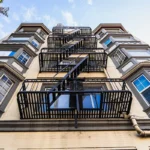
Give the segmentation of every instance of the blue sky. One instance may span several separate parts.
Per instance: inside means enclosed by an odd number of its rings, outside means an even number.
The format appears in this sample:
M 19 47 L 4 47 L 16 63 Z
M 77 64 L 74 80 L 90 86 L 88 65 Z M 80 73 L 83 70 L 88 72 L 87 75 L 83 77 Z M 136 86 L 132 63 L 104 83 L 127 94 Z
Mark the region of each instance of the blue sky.
M 8 34 L 12 32 L 18 27 L 21 22 L 43 22 L 47 27 L 51 29 L 55 25 L 58 23 L 62 23 L 63 25 L 67 25 L 90 26 L 93 30 L 99 23 L 122 23 L 126 29 L 137 37 L 146 42 L 150 44 L 150 0 L 5 0 L 0 6 L 10 7 L 10 9 L 8 13 L 9 17 L 8 18 L 0 14 L 0 38 L 1 38 Z

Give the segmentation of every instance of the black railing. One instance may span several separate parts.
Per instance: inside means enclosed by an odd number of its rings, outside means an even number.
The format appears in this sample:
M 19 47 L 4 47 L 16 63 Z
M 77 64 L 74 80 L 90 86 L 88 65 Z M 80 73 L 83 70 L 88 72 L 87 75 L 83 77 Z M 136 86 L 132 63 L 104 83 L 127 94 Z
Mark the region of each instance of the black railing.
M 77 27 L 73 26 L 56 26 L 52 28 L 52 32 L 55 36 L 56 35 L 70 34 L 71 31 L 75 31 L 79 33 L 77 34 L 84 35 L 92 35 L 92 29 L 89 27 L 83 27 L 79 26 L 81 27 L 75 26 Z M 81 31 L 78 31 L 79 30 Z
M 47 80 L 36 80 L 29 79 L 24 81 L 21 89 L 17 96 L 20 114 L 21 119 L 63 119 L 98 118 L 122 118 L 124 114 L 129 114 L 132 100 L 132 93 L 127 90 L 126 83 L 119 79 L 99 79 L 101 78 L 93 79 L 68 79 L 68 75 L 62 80 L 51 79 Z M 85 104 L 85 100 L 87 100 L 88 104 Z M 45 90 L 46 88 L 50 88 L 46 91 Z M 103 88 L 99 87 L 103 86 Z
M 66 44 L 66 46 L 69 41 L 71 42 L 72 40 L 72 42 L 75 41 L 82 41 L 81 44 L 80 48 L 81 47 L 86 48 L 97 48 L 97 40 L 95 36 L 83 36 L 75 35 L 77 36 L 72 35 L 58 36 L 53 35 L 49 36 L 47 41 L 49 49 L 50 48 L 60 48 Z
M 84 57 L 88 56 L 88 61 L 87 65 L 84 70 L 81 71 L 86 72 L 99 72 L 103 71 L 104 67 L 105 69 L 107 65 L 107 54 L 101 49 L 77 49 L 77 50 L 72 48 L 68 49 L 48 49 L 44 48 L 39 55 L 40 72 L 59 72 L 61 69 L 63 73 L 64 72 L 69 71 L 68 68 L 72 68 L 80 60 L 77 56 L 78 55 L 81 57 L 85 56 Z M 71 67 L 66 67 L 65 62 L 63 66 L 63 62 L 64 60 L 73 61 L 76 63 L 74 64 L 71 63 L 67 65 Z M 73 57 L 68 57 L 72 54 L 78 54 L 75 56 L 73 55 L 71 56 Z M 65 68 L 67 69 L 63 69 L 63 67 Z
M 132 96 L 131 92 L 127 91 L 90 91 L 86 92 L 86 91 L 79 92 L 79 91 L 74 92 L 68 91 L 70 92 L 64 91 L 66 92 L 57 92 L 53 91 L 49 92 L 24 92 L 24 91 L 18 93 L 18 101 L 21 119 L 69 119 L 75 119 L 75 115 L 77 111 L 77 118 L 123 118 L 123 114 L 129 114 L 131 104 Z M 77 108 L 76 96 L 80 97 L 79 105 L 83 101 L 83 97 L 92 95 L 93 94 L 100 95 L 101 99 L 100 100 L 99 107 L 97 108 L 84 108 L 82 106 L 78 112 Z M 52 99 L 50 99 L 52 94 L 55 93 L 60 96 L 56 97 L 58 98 L 64 95 L 70 96 L 72 102 L 70 100 L 69 108 L 54 108 L 53 102 L 51 105 L 51 101 L 55 101 Z M 65 97 L 62 101 L 66 101 Z

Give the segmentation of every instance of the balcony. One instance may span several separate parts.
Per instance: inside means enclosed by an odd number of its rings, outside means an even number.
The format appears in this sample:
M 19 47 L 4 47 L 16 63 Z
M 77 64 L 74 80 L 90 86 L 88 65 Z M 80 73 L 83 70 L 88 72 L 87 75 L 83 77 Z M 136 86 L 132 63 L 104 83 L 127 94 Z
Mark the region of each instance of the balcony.
M 84 35 L 82 36 L 88 35 L 92 35 L 92 29 L 89 27 L 83 27 L 79 26 L 81 27 L 73 26 L 56 26 L 54 27 L 53 27 L 52 31 L 53 35 L 68 35 L 77 33 L 77 35 Z
M 127 88 L 125 82 L 120 79 L 107 79 L 103 78 L 89 79 L 81 78 L 73 79 L 66 75 L 62 80 L 54 79 L 42 79 L 44 80 L 36 79 L 28 79 L 23 82 L 22 87 L 20 91 L 17 96 L 18 106 L 19 104 L 20 118 L 23 119 L 75 119 L 76 124 L 78 119 L 88 119 L 111 118 L 123 118 L 124 114 L 129 114 L 132 100 L 132 94 Z
M 87 62 L 82 68 L 80 71 L 81 72 L 99 72 L 103 71 L 104 67 L 105 69 L 107 65 L 107 54 L 105 53 L 103 49 L 98 48 L 90 49 L 92 48 L 87 49 L 89 48 L 83 49 L 85 48 L 77 49 L 73 47 L 68 48 L 70 49 L 56 49 L 46 48 L 42 49 L 40 54 L 39 55 L 40 72 L 57 72 L 57 73 L 61 71 L 62 72 L 67 72 L 71 70 L 80 60 L 86 57 L 87 57 Z M 73 62 L 75 63 L 72 63 Z

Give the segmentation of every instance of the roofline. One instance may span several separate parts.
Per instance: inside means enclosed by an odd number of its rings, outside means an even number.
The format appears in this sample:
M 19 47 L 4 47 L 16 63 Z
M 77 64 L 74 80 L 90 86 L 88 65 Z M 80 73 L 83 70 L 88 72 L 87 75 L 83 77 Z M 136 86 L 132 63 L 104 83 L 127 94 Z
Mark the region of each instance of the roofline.
M 15 32 L 19 31 L 21 28 L 22 27 L 27 27 L 30 26 L 28 27 L 32 26 L 30 27 L 38 26 L 43 28 L 45 32 L 46 31 L 48 34 L 52 32 L 42 23 L 21 23 L 18 28 L 17 28 Z
M 95 34 L 100 30 L 103 28 L 109 28 L 110 27 L 117 28 L 117 27 L 122 29 L 123 31 L 127 32 L 127 31 L 123 26 L 121 23 L 102 23 L 98 25 L 93 31 L 94 35 Z

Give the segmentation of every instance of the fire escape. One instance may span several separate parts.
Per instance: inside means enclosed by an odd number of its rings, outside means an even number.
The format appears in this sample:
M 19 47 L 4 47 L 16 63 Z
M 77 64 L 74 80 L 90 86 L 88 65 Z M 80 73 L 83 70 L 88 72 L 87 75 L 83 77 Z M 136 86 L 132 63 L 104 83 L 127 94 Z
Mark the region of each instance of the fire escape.
M 93 72 L 103 72 L 107 65 L 107 55 L 102 48 L 97 48 L 97 44 L 96 37 L 92 35 L 92 31 L 90 27 L 75 27 L 57 26 L 53 28 L 52 33 L 48 39 L 48 48 L 43 48 L 40 53 L 39 56 L 40 73 L 49 72 L 56 72 L 52 79 L 28 79 L 24 81 L 21 89 L 17 97 L 20 113 L 21 119 L 75 119 L 75 127 L 77 127 L 77 119 L 109 118 L 122 118 L 124 114 L 129 114 L 132 98 L 132 94 L 127 88 L 125 82 L 120 79 L 92 78 L 78 78 L 79 74 L 84 72 L 88 73 Z M 61 73 L 65 73 L 64 77 L 60 79 L 56 78 L 56 76 Z M 105 85 L 105 89 L 103 85 Z

